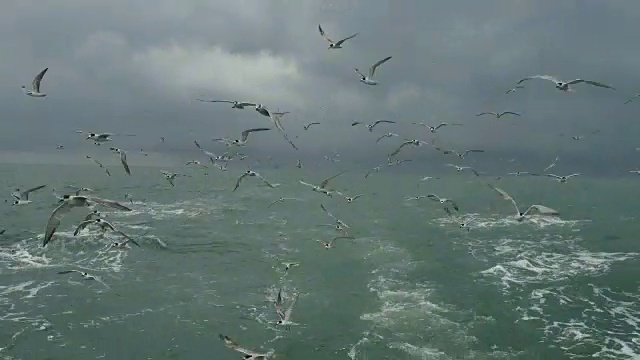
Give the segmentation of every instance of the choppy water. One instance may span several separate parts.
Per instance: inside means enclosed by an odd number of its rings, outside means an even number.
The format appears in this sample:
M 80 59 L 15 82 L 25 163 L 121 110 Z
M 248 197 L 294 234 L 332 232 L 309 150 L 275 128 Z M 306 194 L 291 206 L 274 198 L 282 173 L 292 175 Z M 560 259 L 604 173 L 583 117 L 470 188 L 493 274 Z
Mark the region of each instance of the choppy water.
M 273 190 L 250 178 L 235 192 L 230 191 L 241 170 L 213 171 L 190 170 L 191 177 L 179 177 L 173 189 L 155 168 L 133 168 L 134 176 L 127 178 L 114 169 L 111 179 L 92 166 L 49 166 L 3 165 L 0 170 L 2 188 L 27 187 L 47 183 L 50 187 L 32 195 L 32 205 L 3 208 L 0 227 L 8 230 L 0 238 L 0 359 L 238 359 L 241 355 L 224 347 L 217 334 L 227 334 L 248 348 L 274 352 L 279 359 L 626 359 L 640 358 L 639 253 L 637 214 L 640 208 L 633 196 L 640 188 L 635 179 L 601 179 L 581 177 L 562 185 L 548 179 L 524 178 L 502 179 L 498 185 L 524 204 L 541 203 L 562 211 L 561 219 L 539 219 L 520 224 L 509 218 L 514 209 L 475 178 L 453 176 L 417 184 L 418 175 L 373 174 L 364 182 L 362 173 L 348 173 L 334 182 L 337 188 L 366 195 L 351 204 L 339 197 L 327 198 L 300 185 L 298 179 L 316 182 L 333 174 L 294 168 L 260 172 L 270 181 L 282 184 Z M 51 187 L 61 192 L 72 178 L 83 179 L 74 184 L 93 188 L 99 196 L 123 201 L 124 193 L 133 194 L 132 213 L 104 211 L 110 221 L 140 240 L 142 247 L 125 250 L 108 249 L 109 242 L 90 228 L 74 238 L 73 229 L 88 210 L 77 209 L 64 220 L 53 242 L 43 249 L 40 242 L 47 217 L 55 207 Z M 277 319 L 272 302 L 279 286 L 284 286 L 285 303 L 298 291 L 301 295 L 292 316 L 296 324 L 289 331 L 272 324 Z M 332 222 L 320 209 L 320 202 L 349 225 L 356 240 L 337 240 L 335 249 L 324 249 L 316 240 L 327 240 L 337 234 L 333 228 L 319 225 Z M 459 201 L 461 220 L 448 218 L 437 203 L 426 200 L 405 202 L 404 197 L 432 192 Z M 78 268 L 99 276 L 104 284 L 56 272 Z M 301 199 L 266 207 L 281 196 Z M 300 262 L 285 275 L 283 262 Z M 471 224 L 471 231 L 458 228 L 460 220 Z

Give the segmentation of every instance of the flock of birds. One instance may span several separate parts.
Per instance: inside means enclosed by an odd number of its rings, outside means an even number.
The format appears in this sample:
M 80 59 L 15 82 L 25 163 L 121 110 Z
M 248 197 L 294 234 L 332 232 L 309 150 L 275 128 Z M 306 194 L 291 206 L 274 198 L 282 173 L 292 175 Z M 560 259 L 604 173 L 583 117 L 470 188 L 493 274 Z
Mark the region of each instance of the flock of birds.
M 102 206 L 121 211 L 131 211 L 131 208 L 116 201 L 89 195 L 94 191 L 88 188 L 78 188 L 69 194 L 59 195 L 53 190 L 59 203 L 46 222 L 42 245 L 46 246 L 55 239 L 54 235 L 66 214 L 76 208 L 84 208 L 89 210 L 88 216 L 76 227 L 75 236 L 88 226 L 94 226 L 102 230 L 103 234 L 108 231 L 119 235 L 123 240 L 110 244 L 114 248 L 125 249 L 129 243 L 140 246 L 138 242 L 104 219 L 96 207 Z M 219 103 L 230 103 L 232 109 L 241 110 L 251 107 L 261 116 L 270 120 L 274 127 L 258 127 L 247 129 L 241 132 L 239 139 L 217 138 L 211 140 L 225 144 L 227 148 L 248 146 L 249 138 L 275 128 L 294 149 L 299 149 L 290 139 L 281 121 L 289 112 L 272 111 L 262 104 L 242 101 L 195 99 L 202 102 Z M 386 166 L 396 166 L 411 160 L 405 159 L 399 160 L 395 158 L 406 147 L 428 147 L 446 155 L 452 155 L 462 160 L 471 154 L 484 153 L 479 149 L 469 149 L 462 151 L 442 148 L 429 141 L 417 139 L 405 139 L 388 156 Z M 512 93 L 523 88 L 526 82 L 535 79 L 547 80 L 553 83 L 556 89 L 565 92 L 574 91 L 574 86 L 581 84 L 616 90 L 611 86 L 595 81 L 580 79 L 565 81 L 546 75 L 535 75 L 519 80 L 506 94 Z M 488 182 L 488 187 L 503 199 L 511 203 L 515 209 L 515 219 L 522 222 L 535 212 L 542 216 L 558 216 L 559 212 L 544 205 L 534 204 L 522 209 L 511 195 Z M 338 191 L 329 186 L 330 182 L 347 171 L 341 171 L 315 184 L 300 180 L 300 184 L 323 196 L 332 197 L 336 195 L 351 203 L 364 195 L 350 195 L 343 191 Z M 282 289 L 277 294 L 274 305 L 278 320 L 274 323 L 288 327 L 293 324 L 292 315 L 299 293 L 292 298 L 284 311 Z M 349 232 L 349 226 L 330 212 L 322 203 L 320 209 L 333 220 L 333 225 L 339 234 L 328 241 L 318 240 L 327 249 L 333 248 L 338 239 L 356 239 Z M 223 171 L 227 170 L 226 164 L 230 161 L 247 157 L 239 153 L 218 155 L 203 148 L 198 141 L 194 141 L 195 145 L 209 161 Z M 273 352 L 263 353 L 243 348 L 228 336 L 220 334 L 220 338 L 226 346 L 243 354 L 243 359 L 264 359 L 274 356 Z M 429 199 L 441 205 L 447 214 L 453 216 L 460 210 L 455 200 L 441 197 L 435 194 L 408 197 L 406 200 Z M 380 84 L 374 76 L 379 67 L 393 58 L 389 56 L 374 63 L 365 74 L 357 68 L 353 69 L 362 84 L 373 86 Z M 41 83 L 49 68 L 45 68 L 35 76 L 30 89 L 22 85 L 25 95 L 36 98 L 43 98 L 47 95 L 41 91 Z M 563 183 L 580 174 L 562 176 L 546 172 L 556 165 L 557 159 L 540 173 L 517 172 L 507 174 L 513 176 L 545 176 Z M 14 198 L 13 205 L 26 205 L 32 202 L 29 195 L 47 186 L 41 185 L 27 190 L 17 189 L 11 194 Z M 258 179 L 271 188 L 279 187 L 255 171 L 247 170 L 237 178 L 232 191 L 236 191 L 244 181 L 250 178 Z M 331 50 L 343 49 L 347 42 L 356 37 L 358 33 L 333 42 L 319 24 L 318 31 L 328 43 Z M 86 138 L 98 145 L 112 141 L 116 134 L 88 132 Z M 370 133 L 381 126 L 392 126 L 397 122 L 388 120 L 377 120 L 369 124 L 356 121 L 351 126 L 364 125 Z M 127 152 L 120 148 L 110 147 L 111 151 L 118 156 L 125 173 L 130 176 L 132 172 L 127 160 Z M 434 134 L 446 127 L 461 126 L 457 123 L 443 123 L 432 125 L 420 122 L 412 124 L 422 126 Z M 515 111 L 479 112 L 477 116 L 491 115 L 498 119 L 507 116 L 522 116 Z M 469 172 L 478 177 L 483 174 L 472 167 L 452 164 L 445 164 L 459 172 Z M 185 175 L 161 170 L 167 182 L 174 186 L 176 177 Z M 66 270 L 59 273 L 64 274 L 79 272 L 85 279 L 99 280 L 99 277 L 77 270 Z M 398 133 L 389 132 L 378 136 L 376 144 L 386 138 L 400 137 Z M 92 161 L 111 176 L 109 169 L 97 160 L 87 154 L 86 158 Z M 305 132 L 316 126 L 321 126 L 320 121 L 302 125 Z M 382 169 L 384 165 L 379 165 L 366 172 L 365 178 Z M 271 203 L 269 207 L 295 198 L 280 197 Z M 207 167 L 198 160 L 193 160 L 185 164 Z M 469 225 L 459 221 L 460 228 L 469 229 Z M 286 266 L 285 272 L 297 264 L 289 262 Z M 629 103 L 640 96 L 636 94 L 624 103 Z M 302 164 L 299 160 L 296 167 L 301 168 Z M 639 175 L 640 170 L 631 170 Z M 426 177 L 420 180 L 427 180 L 432 177 Z

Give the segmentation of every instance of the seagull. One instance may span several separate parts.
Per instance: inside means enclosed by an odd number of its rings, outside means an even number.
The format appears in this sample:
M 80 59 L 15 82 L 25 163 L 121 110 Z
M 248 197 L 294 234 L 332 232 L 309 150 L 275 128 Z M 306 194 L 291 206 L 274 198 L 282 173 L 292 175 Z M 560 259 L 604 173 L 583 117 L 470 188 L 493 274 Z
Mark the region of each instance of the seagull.
M 334 237 L 329 241 L 315 240 L 320 243 L 327 249 L 333 248 L 336 240 L 339 239 L 349 239 L 354 240 L 355 238 L 356 237 L 344 235 L 346 236 L 338 236 Z
M 436 126 L 432 126 L 424 123 L 411 123 L 415 125 L 420 125 L 428 128 L 431 133 L 436 133 L 437 130 L 445 126 L 462 126 L 462 124 L 456 123 L 450 123 L 442 122 Z
M 441 198 L 438 196 L 434 194 L 430 194 L 426 197 L 434 201 L 438 201 L 441 204 L 450 203 L 453 208 L 457 211 L 459 210 L 458 206 L 453 200 L 445 198 Z
M 304 130 L 308 130 L 312 125 L 318 125 L 321 123 L 319 122 L 311 122 L 311 123 L 304 125 Z
M 91 224 L 94 224 L 99 226 L 104 234 L 108 229 L 124 237 L 127 241 L 130 241 L 139 247 L 141 246 L 134 240 L 126 234 L 116 228 L 109 222 L 101 218 L 92 219 L 86 220 L 80 223 L 75 230 L 73 235 L 75 236 L 87 226 Z
M 348 37 L 343 39 L 336 42 L 332 41 L 325 33 L 320 24 L 319 23 L 318 28 L 318 29 L 322 37 L 323 36 L 329 43 L 329 49 L 340 49 L 342 48 L 342 44 L 346 41 L 353 38 L 359 34 L 357 33 L 356 33 Z
M 261 104 L 257 104 L 254 109 L 261 114 L 270 118 L 276 127 L 278 129 L 285 139 L 294 149 L 298 150 L 297 146 L 289 139 L 279 119 L 284 115 L 290 112 L 278 112 L 270 113 L 268 109 Z
M 109 171 L 102 163 L 88 155 L 86 155 L 86 158 L 91 160 L 95 162 L 100 168 L 103 168 L 108 176 L 112 176 L 111 175 Z
M 397 166 L 400 165 L 405 162 L 409 162 L 413 160 L 409 159 L 407 159 L 393 160 L 389 158 L 387 164 L 385 165 L 389 167 L 393 166 Z
M 62 203 L 53 211 L 47 223 L 43 240 L 43 247 L 47 245 L 51 240 L 63 217 L 75 207 L 91 207 L 95 204 L 101 205 L 124 211 L 132 211 L 131 209 L 114 201 L 93 197 L 73 195 L 64 195 Z
M 202 167 L 207 168 L 207 166 L 202 164 L 201 163 L 200 161 L 196 160 L 192 160 L 185 163 L 186 166 L 191 165 L 197 165 Z
M 345 198 L 348 203 L 352 203 L 353 202 L 359 198 L 365 195 L 363 194 L 359 194 L 352 197 L 342 193 L 338 193 L 341 195 Z
M 104 285 L 105 287 L 110 288 L 110 287 L 105 283 L 97 276 L 89 274 L 89 273 L 78 270 L 67 270 L 63 271 L 59 271 L 58 274 L 65 274 L 78 273 L 82 276 L 83 280 L 92 280 L 97 281 Z
M 520 222 L 524 220 L 527 215 L 533 211 L 538 211 L 541 215 L 554 216 L 559 215 L 559 212 L 555 210 L 542 205 L 531 205 L 525 212 L 521 212 L 515 200 L 507 193 L 503 190 L 496 187 L 490 184 L 486 184 L 495 191 L 505 200 L 511 201 L 514 206 L 516 210 L 516 220 Z
M 545 172 L 554 167 L 555 167 L 556 164 L 559 159 L 559 157 L 556 157 L 552 163 L 543 170 L 543 172 Z
M 567 182 L 569 178 L 581 175 L 580 173 L 576 173 L 569 175 L 564 176 L 560 176 L 553 174 L 533 174 L 533 173 L 529 175 L 536 176 L 544 176 L 551 177 L 556 179 L 561 183 L 565 183 Z
M 59 143 L 56 147 L 57 150 L 62 150 L 64 149 L 64 145 L 60 144 Z
M 228 144 L 232 144 L 238 146 L 245 146 L 247 143 L 249 134 L 253 132 L 266 131 L 268 131 L 272 129 L 270 128 L 251 128 L 253 129 L 249 129 L 242 131 L 241 135 L 241 139 L 230 140 L 225 138 L 212 139 L 214 140 L 212 141 L 223 141 Z
M 234 189 L 231 191 L 236 191 L 238 187 L 239 187 L 242 180 L 246 177 L 256 177 L 263 181 L 265 184 L 271 188 L 275 188 L 278 184 L 273 184 L 269 183 L 266 179 L 256 172 L 251 170 L 248 170 L 240 176 L 237 180 Z
M 296 198 L 289 198 L 281 197 L 276 200 L 272 202 L 268 205 L 268 209 L 269 208 L 274 205 L 274 204 L 283 202 L 287 200 L 300 200 Z
M 256 104 L 255 106 L 255 110 L 262 115 L 267 117 L 271 117 L 271 114 L 265 106 L 261 104 Z
M 396 155 L 400 152 L 402 148 L 408 145 L 418 146 L 425 145 L 430 145 L 429 143 L 419 140 L 416 139 L 412 140 L 407 140 L 400 145 L 397 149 L 387 156 L 392 157 Z
M 164 176 L 167 181 L 173 186 L 175 186 L 174 181 L 177 176 L 181 175 L 181 174 L 169 172 L 164 170 L 160 170 L 161 172 Z M 183 174 L 182 176 L 184 176 Z
M 347 229 L 351 228 L 348 225 L 341 220 L 339 219 L 326 209 L 326 207 L 322 204 L 320 204 L 321 209 L 330 217 L 334 220 L 336 225 L 338 225 L 343 228 Z
M 284 269 L 285 273 L 293 267 L 299 266 L 301 264 L 297 262 L 286 262 L 282 264 L 286 267 Z
M 32 203 L 32 201 L 31 200 L 27 200 L 17 199 L 11 204 L 14 205 L 26 205 Z
M 95 133 L 89 133 L 86 139 L 90 139 L 98 143 L 102 142 L 111 141 L 111 136 L 115 135 L 111 133 L 103 133 L 99 134 Z
M 560 80 L 552 76 L 546 75 L 536 75 L 524 78 L 518 81 L 518 85 L 525 81 L 533 79 L 539 79 L 548 80 L 554 82 L 557 89 L 567 92 L 571 92 L 574 90 L 570 86 L 575 84 L 584 83 L 599 87 L 607 88 L 615 90 L 615 88 L 605 84 L 593 81 L 581 79 L 577 79 L 566 82 Z
M 628 172 L 632 173 L 636 173 L 634 174 L 640 175 L 640 170 L 631 170 Z
M 452 152 L 456 154 L 456 155 L 462 159 L 464 159 L 465 156 L 470 153 L 482 153 L 485 151 L 483 150 L 471 149 L 473 150 L 466 150 L 461 153 L 459 153 L 455 151 Z
M 515 112 L 509 111 L 504 111 L 502 112 L 484 112 L 477 114 L 476 115 L 476 116 L 489 115 L 493 115 L 498 119 L 503 116 L 506 115 L 522 116 L 521 115 L 521 114 Z
M 635 100 L 636 98 L 640 97 L 640 93 L 636 93 L 635 95 L 625 101 L 624 104 L 628 104 Z
M 374 127 L 379 124 L 382 123 L 396 123 L 395 121 L 385 120 L 378 120 L 371 124 L 365 124 L 370 132 L 372 132 Z M 352 123 L 351 126 L 355 126 L 363 123 L 356 121 Z
M 18 188 L 10 194 L 17 200 L 29 201 L 30 202 L 28 198 L 30 193 L 41 189 L 47 186 L 46 185 L 42 185 L 23 191 L 22 191 Z
M 370 176 L 373 172 L 378 172 L 382 169 L 382 165 L 378 165 L 367 172 L 364 177 L 365 179 Z
M 291 317 L 293 309 L 297 302 L 299 297 L 299 293 L 296 294 L 285 312 L 281 311 L 282 301 L 281 292 L 279 292 L 276 303 L 276 311 L 280 319 L 276 323 L 276 325 L 280 325 L 285 326 L 288 330 L 290 325 L 295 324 L 291 321 Z
M 467 169 L 473 172 L 475 176 L 480 176 L 480 174 L 473 168 L 469 166 L 459 166 L 451 164 L 445 164 L 445 166 L 453 167 L 456 168 L 456 171 L 460 172 Z
M 265 353 L 260 353 L 250 350 L 243 348 L 228 336 L 221 334 L 220 333 L 219 337 L 224 343 L 227 347 L 243 354 L 243 359 L 250 360 L 267 359 L 273 355 L 273 352 Z
M 379 143 L 379 141 L 385 138 L 391 138 L 389 137 L 399 136 L 399 135 L 395 133 L 390 132 L 388 133 L 383 135 L 379 137 L 376 141 L 376 143 Z
M 120 160 L 127 175 L 131 175 L 130 169 L 127 162 L 126 153 L 124 150 L 118 148 L 112 147 L 110 147 L 110 150 L 120 155 Z
M 205 155 L 209 157 L 211 163 L 214 164 L 216 160 L 222 160 L 222 157 L 208 151 L 204 150 L 196 140 L 194 140 L 194 142 L 197 148 L 201 150 Z
M 420 200 L 428 197 L 424 195 L 420 195 L 418 196 L 413 196 L 407 197 L 406 196 L 405 201 L 413 200 L 417 200 L 415 201 Z
M 257 105 L 252 103 L 246 102 L 235 101 L 225 100 L 213 100 L 197 99 L 195 100 L 203 102 L 220 103 L 228 103 L 232 104 L 232 108 L 237 109 L 243 109 L 248 106 L 251 107 Z
M 354 71 L 361 77 L 360 82 L 361 82 L 367 85 L 377 85 L 378 83 L 377 81 L 373 80 L 373 77 L 375 73 L 377 67 L 384 63 L 392 58 L 393 57 L 389 56 L 377 62 L 373 65 L 370 67 L 368 76 L 366 76 L 360 72 L 357 68 L 354 68 Z
M 510 176 L 518 176 L 531 174 L 528 172 L 517 171 L 517 172 L 508 173 L 507 175 Z
M 97 210 L 93 210 L 84 218 L 83 222 L 85 222 L 89 220 L 94 220 L 94 216 L 96 219 L 102 217 L 102 214 Z
M 326 195 L 331 197 L 332 195 L 331 191 L 325 187 L 328 185 L 329 181 L 345 173 L 346 173 L 346 171 L 342 171 L 337 174 L 325 179 L 321 182 L 319 186 L 304 182 L 304 181 L 300 180 L 298 181 L 302 184 L 306 186 L 311 187 L 313 191 L 325 194 Z
M 22 89 L 26 96 L 27 95 L 33 97 L 45 97 L 48 95 L 40 92 L 40 84 L 45 74 L 48 70 L 48 68 L 46 68 L 36 75 L 32 82 L 32 89 L 28 90 L 26 86 L 21 86 Z
M 516 92 L 517 89 L 521 89 L 525 87 L 521 85 L 518 85 L 506 91 L 505 94 L 510 94 L 508 93 Z

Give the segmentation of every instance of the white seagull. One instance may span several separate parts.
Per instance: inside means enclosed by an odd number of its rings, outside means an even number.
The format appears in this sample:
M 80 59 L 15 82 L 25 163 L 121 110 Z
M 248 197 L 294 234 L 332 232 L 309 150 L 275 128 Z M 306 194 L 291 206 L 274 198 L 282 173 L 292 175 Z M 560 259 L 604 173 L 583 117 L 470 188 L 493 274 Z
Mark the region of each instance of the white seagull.
M 436 133 L 437 130 L 443 127 L 448 126 L 462 126 L 462 124 L 456 123 L 450 123 L 442 122 L 436 126 L 432 126 L 424 123 L 411 123 L 415 125 L 420 125 L 428 128 L 431 133 Z
M 556 164 L 559 159 L 559 157 L 556 157 L 553 162 L 544 169 L 543 172 L 547 171 L 552 168 L 556 166 Z
M 120 148 L 110 147 L 110 150 L 115 153 L 120 155 L 120 160 L 123 167 L 127 175 L 131 175 L 130 169 L 127 160 L 126 152 Z
M 276 200 L 272 202 L 268 205 L 268 209 L 269 208 L 274 205 L 274 204 L 283 202 L 287 200 L 299 200 L 301 199 L 293 198 L 289 198 L 281 197 Z
M 419 146 L 426 145 L 430 145 L 429 143 L 419 140 L 416 139 L 412 140 L 407 140 L 400 145 L 397 149 L 387 156 L 392 157 L 398 154 L 401 150 L 403 148 L 408 145 Z
M 361 122 L 357 121 L 354 122 L 350 125 L 353 126 L 359 125 L 361 124 L 366 125 L 369 131 L 372 132 L 374 127 L 381 123 L 388 123 L 392 124 L 396 123 L 395 121 L 385 120 L 378 120 L 373 123 L 369 124 L 365 124 Z
M 574 90 L 569 86 L 574 85 L 581 83 L 584 83 L 599 87 L 615 90 L 615 88 L 605 84 L 593 81 L 581 79 L 577 79 L 565 82 L 556 78 L 552 76 L 546 75 L 536 75 L 524 78 L 518 81 L 518 84 L 533 79 L 539 79 L 548 80 L 554 82 L 556 89 L 561 90 L 567 92 L 571 92 Z
M 368 85 L 376 85 L 379 83 L 373 79 L 376 69 L 379 66 L 392 58 L 393 57 L 389 56 L 377 62 L 373 65 L 370 67 L 368 76 L 366 76 L 360 72 L 358 68 L 354 68 L 354 71 L 361 77 L 360 82 L 361 82 Z
M 128 235 L 116 228 L 109 222 L 99 217 L 95 219 L 89 219 L 82 222 L 78 225 L 73 235 L 77 236 L 79 232 L 83 230 L 86 226 L 91 225 L 96 225 L 100 227 L 103 234 L 108 230 L 110 230 L 120 235 L 128 241 L 126 242 L 130 241 L 139 247 L 141 246 Z M 90 213 L 91 216 L 94 213 Z
M 521 114 L 515 112 L 509 111 L 503 111 L 501 112 L 484 112 L 477 114 L 476 115 L 476 116 L 489 115 L 493 115 L 498 119 L 503 116 L 506 115 L 522 116 L 521 115 Z
M 348 37 L 343 39 L 336 42 L 332 41 L 325 33 L 320 24 L 319 23 L 318 28 L 318 29 L 322 37 L 323 36 L 329 43 L 329 49 L 340 49 L 342 48 L 342 44 L 346 41 L 353 38 L 359 34 L 357 33 L 356 33 Z
M 459 210 L 458 206 L 453 200 L 446 198 L 442 198 L 437 195 L 434 194 L 430 194 L 426 197 L 434 201 L 436 201 L 442 204 L 450 203 L 453 208 L 457 211 Z
M 561 183 L 565 183 L 567 182 L 569 178 L 575 177 L 581 175 L 580 173 L 576 173 L 572 174 L 564 176 L 560 176 L 553 174 L 531 174 L 529 175 L 536 176 L 542 176 L 551 177 L 556 179 Z
M 631 170 L 628 172 L 632 173 L 635 173 L 636 175 L 640 175 L 640 170 Z
M 263 181 L 265 184 L 271 188 L 275 188 L 280 184 L 273 184 L 269 183 L 266 179 L 256 172 L 251 170 L 248 170 L 240 176 L 237 180 L 234 189 L 231 191 L 236 191 L 243 179 L 247 177 L 256 177 Z
M 321 193 L 330 197 L 332 196 L 332 191 L 326 188 L 327 184 L 328 186 L 329 181 L 347 172 L 343 171 L 339 173 L 328 178 L 323 180 L 320 184 L 319 186 L 308 183 L 301 180 L 299 180 L 300 183 L 306 186 L 311 187 L 313 191 Z
M 290 112 L 270 112 L 264 105 L 260 104 L 255 104 L 255 110 L 262 115 L 270 118 L 276 127 L 280 132 L 288 143 L 295 149 L 298 150 L 297 146 L 289 139 L 280 121 L 281 117 L 289 113 Z
M 383 135 L 379 137 L 376 141 L 376 143 L 380 143 L 378 142 L 382 140 L 382 139 L 387 138 L 398 136 L 400 136 L 399 135 L 395 133 L 390 132 L 388 133 Z
M 527 215 L 534 211 L 538 211 L 541 215 L 552 216 L 558 216 L 559 212 L 555 210 L 542 205 L 531 205 L 525 212 L 521 212 L 515 200 L 507 193 L 505 191 L 490 184 L 486 184 L 501 196 L 505 200 L 511 201 L 514 206 L 516 210 L 516 220 L 520 222 L 524 220 Z
M 267 359 L 273 355 L 273 352 L 263 353 L 259 353 L 242 347 L 233 340 L 228 336 L 221 334 L 220 333 L 219 337 L 224 343 L 226 347 L 241 353 L 243 354 L 243 359 L 248 360 L 260 360 Z
M 228 103 L 232 104 L 232 108 L 237 109 L 243 109 L 246 107 L 251 107 L 256 105 L 257 104 L 246 102 L 237 101 L 223 100 L 213 100 L 197 99 L 195 100 L 203 102 L 220 103 Z
M 480 176 L 480 175 L 473 167 L 467 166 L 459 166 L 452 164 L 445 164 L 445 166 L 457 168 L 456 169 L 457 172 L 461 172 L 464 170 L 469 170 L 474 173 L 475 176 Z
M 103 133 L 99 134 L 95 133 L 89 133 L 86 139 L 90 139 L 98 143 L 102 142 L 111 141 L 111 136 L 115 135 L 111 133 Z
M 22 191 L 18 188 L 14 190 L 11 194 L 11 196 L 15 198 L 14 206 L 15 205 L 21 205 L 31 203 L 29 199 L 29 195 L 30 193 L 41 189 L 47 186 L 45 185 L 41 185 L 24 191 Z
M 334 237 L 329 241 L 315 240 L 324 246 L 326 248 L 324 249 L 329 249 L 333 248 L 336 240 L 341 239 L 347 239 L 354 240 L 355 238 L 356 237 L 346 235 L 342 236 L 338 236 Z
M 322 204 L 320 204 L 320 206 L 323 211 L 326 214 L 334 220 L 336 225 L 340 226 L 342 228 L 347 229 L 351 228 L 349 226 L 326 209 L 326 207 Z
M 173 186 L 175 186 L 174 182 L 175 178 L 181 174 L 169 172 L 164 170 L 160 170 L 160 171 L 164 176 L 167 181 Z M 183 176 L 185 176 L 186 175 L 181 175 Z
M 230 140 L 226 138 L 221 138 L 213 139 L 213 141 L 222 141 L 228 144 L 230 144 L 238 146 L 245 146 L 247 143 L 249 134 L 253 132 L 266 131 L 268 131 L 272 129 L 270 128 L 251 128 L 253 129 L 249 129 L 242 131 L 241 135 L 241 139 L 238 139 Z
M 64 271 L 59 271 L 58 274 L 65 274 L 78 273 L 82 276 L 83 280 L 93 280 L 99 282 L 103 285 L 108 288 L 110 288 L 109 286 L 100 279 L 100 277 L 93 275 L 89 274 L 89 273 L 78 270 L 66 270 Z
M 47 245 L 51 240 L 63 217 L 75 207 L 92 207 L 96 204 L 105 206 L 124 211 L 132 211 L 131 209 L 114 201 L 94 197 L 71 195 L 62 195 L 62 202 L 52 213 L 46 225 L 43 241 L 43 247 Z
M 32 89 L 28 90 L 26 86 L 21 86 L 22 89 L 26 95 L 33 97 L 44 97 L 48 96 L 44 93 L 40 93 L 40 85 L 43 78 L 45 74 L 48 70 L 48 68 L 46 68 L 36 75 L 32 82 Z

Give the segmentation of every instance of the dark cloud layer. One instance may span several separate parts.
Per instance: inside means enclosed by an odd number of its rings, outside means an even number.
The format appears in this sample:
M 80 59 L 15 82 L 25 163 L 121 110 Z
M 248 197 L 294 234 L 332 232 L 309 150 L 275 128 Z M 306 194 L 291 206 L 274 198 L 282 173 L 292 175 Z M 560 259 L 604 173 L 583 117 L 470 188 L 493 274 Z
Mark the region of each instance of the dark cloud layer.
M 552 159 L 558 154 L 585 165 L 610 158 L 607 166 L 632 167 L 640 124 L 636 118 L 640 104 L 622 105 L 625 99 L 640 90 L 640 49 L 638 43 L 640 3 L 631 1 L 420 1 L 345 0 L 341 1 L 156 1 L 8 0 L 0 14 L 0 85 L 0 102 L 3 124 L 0 134 L 0 151 L 48 151 L 61 142 L 71 152 L 96 151 L 75 129 L 138 134 L 135 138 L 119 138 L 115 141 L 124 148 L 174 152 L 192 150 L 192 140 L 223 136 L 236 137 L 245 128 L 269 124 L 253 110 L 233 111 L 229 106 L 192 102 L 197 96 L 255 101 L 293 113 L 282 121 L 302 150 L 296 155 L 275 131 L 254 137 L 251 152 L 304 158 L 339 150 L 344 156 L 381 162 L 401 139 L 397 138 L 375 145 L 375 135 L 349 125 L 354 120 L 396 119 L 398 126 L 376 129 L 380 132 L 393 131 L 407 137 L 431 138 L 430 134 L 410 122 L 460 122 L 466 126 L 443 129 L 436 139 L 440 145 L 456 148 L 481 147 L 493 161 L 515 153 L 525 159 Z M 522 76 L 546 73 L 563 79 L 586 78 L 614 85 L 616 91 L 578 85 L 574 93 L 560 93 L 547 81 L 533 80 L 515 94 L 503 94 Z M 394 58 L 379 69 L 380 85 L 371 88 L 359 83 L 352 67 L 364 68 L 389 54 Z M 22 95 L 19 88 L 44 67 L 50 68 L 41 86 L 48 98 L 35 100 Z M 330 51 L 316 30 L 319 22 L 333 39 L 359 32 L 342 50 Z M 511 110 L 523 113 L 521 118 L 504 119 L 478 118 L 475 113 L 492 110 Z M 323 124 L 305 132 L 301 125 L 313 120 Z M 171 139 L 171 147 L 158 145 L 160 135 Z M 580 141 L 571 140 L 570 135 L 585 135 Z M 418 156 L 419 150 L 411 150 L 406 156 Z M 424 154 L 425 160 L 442 158 Z M 220 147 L 209 142 L 212 151 Z

